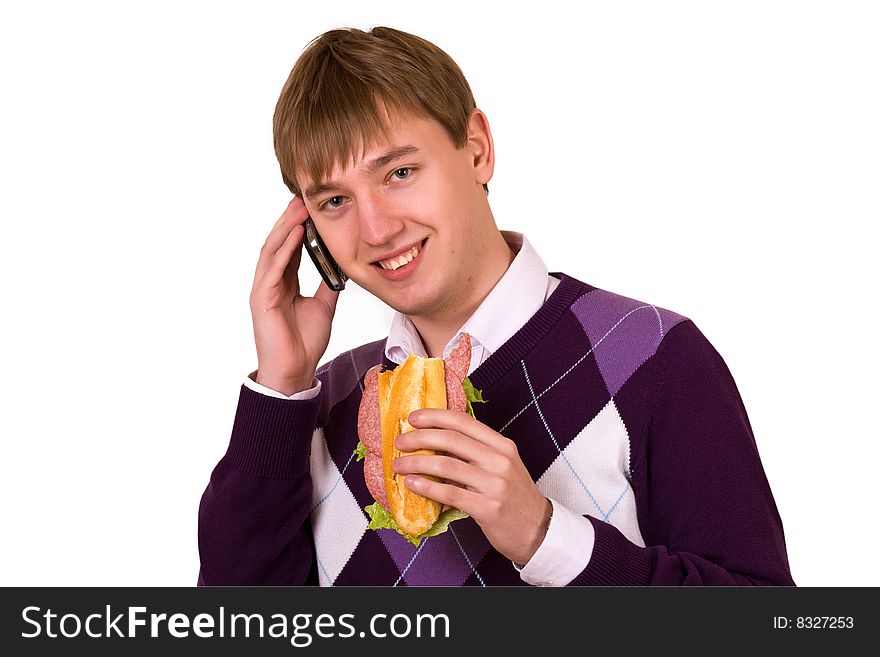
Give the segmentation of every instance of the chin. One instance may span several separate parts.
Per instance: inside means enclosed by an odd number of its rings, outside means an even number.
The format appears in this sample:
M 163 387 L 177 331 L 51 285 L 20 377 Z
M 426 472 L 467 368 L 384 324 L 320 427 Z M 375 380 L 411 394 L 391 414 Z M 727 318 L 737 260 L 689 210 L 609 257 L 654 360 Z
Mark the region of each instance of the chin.
M 420 316 L 426 314 L 429 310 L 427 304 L 417 301 L 406 299 L 402 299 L 398 297 L 388 298 L 383 298 L 379 297 L 384 303 L 399 313 L 410 316 Z
M 436 313 L 443 305 L 443 300 L 448 296 L 442 284 L 435 281 L 413 281 L 410 285 L 402 286 L 381 280 L 377 281 L 375 276 L 366 276 L 367 280 L 352 278 L 359 286 L 399 313 L 412 316 L 426 316 Z
M 384 299 L 382 296 L 376 295 L 387 305 L 402 314 L 415 317 L 422 316 L 427 316 L 435 313 L 439 305 L 438 300 L 427 295 L 423 290 L 419 290 L 416 294 L 412 295 L 405 294 L 387 295 Z

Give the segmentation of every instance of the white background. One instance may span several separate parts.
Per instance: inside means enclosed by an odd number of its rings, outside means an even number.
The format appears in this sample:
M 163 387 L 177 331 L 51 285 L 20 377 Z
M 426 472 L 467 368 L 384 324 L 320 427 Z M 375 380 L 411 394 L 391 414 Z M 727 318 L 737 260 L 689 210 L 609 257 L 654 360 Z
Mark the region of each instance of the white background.
M 740 388 L 784 525 L 793 575 L 799 585 L 879 585 L 876 473 L 878 459 L 875 235 L 880 177 L 880 22 L 874 2 L 541 2 L 536 4 L 363 2 L 299 3 L 153 2 L 30 2 L 0 9 L 0 280 L 2 284 L 2 440 L 0 585 L 194 585 L 198 572 L 197 507 L 211 470 L 226 449 L 242 378 L 257 367 L 247 299 L 260 246 L 289 199 L 272 151 L 271 117 L 280 88 L 305 43 L 331 27 L 389 25 L 422 35 L 446 50 L 461 66 L 493 128 L 498 162 L 489 197 L 500 228 L 524 231 L 548 264 L 596 286 L 680 312 L 692 318 L 725 358 Z M 385 334 L 391 312 L 353 285 L 343 293 L 327 357 Z M 304 274 L 307 291 L 318 285 L 311 267 Z

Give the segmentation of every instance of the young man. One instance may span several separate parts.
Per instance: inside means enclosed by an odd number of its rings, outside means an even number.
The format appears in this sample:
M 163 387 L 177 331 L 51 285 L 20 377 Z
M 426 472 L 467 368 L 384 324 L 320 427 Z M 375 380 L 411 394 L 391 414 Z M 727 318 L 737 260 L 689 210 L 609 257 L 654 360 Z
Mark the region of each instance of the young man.
M 463 73 L 441 49 L 415 36 L 387 28 L 330 31 L 312 42 L 299 59 L 281 93 L 274 119 L 275 147 L 285 182 L 295 195 L 262 247 L 250 299 L 259 366 L 242 387 L 228 451 L 214 471 L 199 508 L 200 584 L 443 585 L 560 585 L 791 584 L 782 527 L 740 396 L 722 359 L 691 321 L 676 313 L 595 288 L 563 273 L 551 273 L 523 235 L 498 231 L 486 195 L 495 162 L 489 121 L 477 107 Z M 415 429 L 396 441 L 401 450 L 431 449 L 439 454 L 401 456 L 393 466 L 411 489 L 470 515 L 416 546 L 392 530 L 369 531 L 364 507 L 374 502 L 364 483 L 363 463 L 355 461 L 358 412 L 367 370 L 380 363 L 391 369 L 412 354 L 445 358 L 466 332 L 473 342 L 468 378 L 487 401 L 474 409 L 477 419 L 456 411 L 423 409 L 408 417 Z M 338 295 L 322 283 L 313 297 L 301 296 L 298 279 L 305 219 L 310 215 L 333 256 L 349 278 L 397 311 L 387 339 L 356 347 L 317 369 L 328 343 Z

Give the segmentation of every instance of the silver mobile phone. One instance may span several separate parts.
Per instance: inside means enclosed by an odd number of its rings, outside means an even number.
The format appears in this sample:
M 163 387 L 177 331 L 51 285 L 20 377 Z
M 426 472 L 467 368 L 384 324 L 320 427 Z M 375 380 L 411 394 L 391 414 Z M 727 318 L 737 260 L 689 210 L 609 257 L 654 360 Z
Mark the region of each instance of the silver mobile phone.
M 335 261 L 319 235 L 312 219 L 308 217 L 304 223 L 304 245 L 311 259 L 324 281 L 331 290 L 342 291 L 348 278 Z

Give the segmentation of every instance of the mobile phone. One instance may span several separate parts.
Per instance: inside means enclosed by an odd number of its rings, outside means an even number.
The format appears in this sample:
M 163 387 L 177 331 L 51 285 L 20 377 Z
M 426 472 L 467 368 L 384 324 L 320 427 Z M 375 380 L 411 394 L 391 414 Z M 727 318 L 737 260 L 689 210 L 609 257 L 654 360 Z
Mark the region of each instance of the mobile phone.
M 311 259 L 324 281 L 331 290 L 340 291 L 344 289 L 347 277 L 333 258 L 317 231 L 312 218 L 308 217 L 304 223 L 304 245 Z

